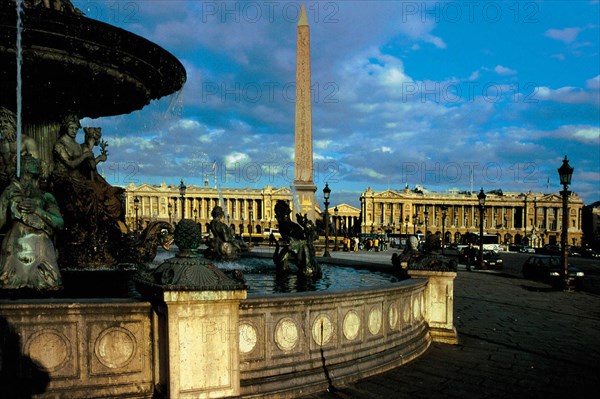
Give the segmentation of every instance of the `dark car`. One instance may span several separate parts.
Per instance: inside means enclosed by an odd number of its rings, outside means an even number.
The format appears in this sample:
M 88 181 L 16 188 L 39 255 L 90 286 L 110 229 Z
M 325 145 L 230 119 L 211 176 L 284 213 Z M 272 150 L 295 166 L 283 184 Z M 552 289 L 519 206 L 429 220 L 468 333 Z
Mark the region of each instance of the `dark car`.
M 528 279 L 543 281 L 548 283 L 555 287 L 561 287 L 564 285 L 563 272 L 563 268 L 560 257 L 545 255 L 532 255 L 524 262 L 522 269 L 523 276 Z M 568 279 L 569 285 L 578 288 L 583 284 L 584 272 L 577 268 L 571 265 L 568 265 Z
M 503 265 L 503 261 L 499 253 L 494 251 L 485 251 L 484 249 L 483 256 L 483 269 L 502 269 Z M 480 269 L 481 267 L 478 260 L 479 254 L 478 252 L 475 256 L 475 261 L 474 265 L 475 269 Z
M 586 248 L 584 249 L 582 249 L 581 252 L 582 256 L 588 258 L 600 258 L 600 253 L 592 249 Z
M 541 254 L 548 255 L 560 256 L 561 254 L 561 249 L 560 245 L 556 244 L 547 244 L 542 247 L 537 249 L 536 252 Z

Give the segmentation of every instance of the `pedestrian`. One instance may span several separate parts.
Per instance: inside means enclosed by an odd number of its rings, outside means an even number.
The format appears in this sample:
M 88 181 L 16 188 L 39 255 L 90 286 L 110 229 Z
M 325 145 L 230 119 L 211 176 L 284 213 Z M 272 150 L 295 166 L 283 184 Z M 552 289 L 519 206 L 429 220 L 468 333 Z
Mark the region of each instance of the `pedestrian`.
M 272 231 L 269 236 L 269 246 L 273 246 L 275 242 L 275 237 Z
M 469 243 L 467 248 L 465 248 L 466 262 L 466 269 L 469 273 L 471 270 L 471 266 L 473 255 L 473 250 L 472 243 Z

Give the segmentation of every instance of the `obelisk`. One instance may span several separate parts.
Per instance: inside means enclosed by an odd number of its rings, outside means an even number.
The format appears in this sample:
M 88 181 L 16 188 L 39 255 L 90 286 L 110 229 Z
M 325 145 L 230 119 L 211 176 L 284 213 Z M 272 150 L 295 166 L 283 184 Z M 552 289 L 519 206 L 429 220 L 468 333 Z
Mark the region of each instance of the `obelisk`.
M 316 218 L 315 207 L 315 194 L 316 188 L 313 178 L 312 122 L 311 89 L 310 56 L 310 35 L 305 6 L 302 5 L 297 28 L 296 88 L 295 133 L 295 158 L 294 191 L 301 208 L 300 212 L 307 215 L 308 219 L 314 222 Z

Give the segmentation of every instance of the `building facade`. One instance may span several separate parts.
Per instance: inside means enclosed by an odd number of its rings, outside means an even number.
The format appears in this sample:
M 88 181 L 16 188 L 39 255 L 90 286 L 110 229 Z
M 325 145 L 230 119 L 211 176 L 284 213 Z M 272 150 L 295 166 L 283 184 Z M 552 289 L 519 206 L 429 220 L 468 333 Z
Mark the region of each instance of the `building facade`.
M 137 186 L 132 183 L 126 187 L 126 222 L 131 231 L 135 230 L 137 220 L 138 230 L 142 230 L 149 222 L 158 220 L 175 223 L 184 218 L 195 220 L 201 227 L 203 233 L 208 232 L 208 225 L 212 219 L 211 212 L 215 206 L 223 206 L 228 224 L 238 233 L 262 233 L 265 228 L 277 227 L 274 210 L 277 200 L 283 200 L 287 202 L 294 212 L 295 207 L 290 189 L 267 186 L 262 189 L 238 188 L 227 188 L 217 189 L 206 184 L 202 186 L 187 185 L 184 197 L 180 195 L 179 186 L 164 184 L 156 185 L 142 184 Z
M 456 192 L 440 193 L 418 192 L 409 189 L 375 192 L 369 187 L 360 197 L 362 214 L 361 233 L 394 233 L 407 234 L 443 233 L 447 243 L 459 243 L 465 233 L 478 233 L 481 219 L 477 193 L 460 193 Z M 538 247 L 548 244 L 560 243 L 562 224 L 562 198 L 559 194 L 528 193 L 503 193 L 498 190 L 486 194 L 485 209 L 483 213 L 484 233 L 498 235 L 500 244 L 522 244 Z M 581 245 L 582 237 L 582 216 L 583 200 L 574 192 L 569 198 L 568 233 L 568 244 L 573 245 Z M 442 207 L 446 208 L 445 215 Z

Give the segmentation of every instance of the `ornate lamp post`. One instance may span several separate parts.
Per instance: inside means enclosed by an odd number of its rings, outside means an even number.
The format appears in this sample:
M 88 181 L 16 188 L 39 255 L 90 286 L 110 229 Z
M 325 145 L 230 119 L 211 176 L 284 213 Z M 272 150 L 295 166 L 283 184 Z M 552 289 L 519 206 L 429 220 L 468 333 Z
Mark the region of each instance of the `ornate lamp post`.
M 424 233 L 425 240 L 427 239 L 428 229 L 428 215 L 429 213 L 426 207 L 424 213 L 425 231 L 425 235 Z
M 253 233 L 253 210 L 251 209 L 249 210 L 249 214 L 250 222 L 249 227 L 250 241 L 252 241 L 252 237 L 251 236 Z
M 483 252 L 483 241 L 484 219 L 485 205 L 486 195 L 482 187 L 477 197 L 479 202 L 480 224 L 479 247 L 479 265 L 480 269 L 484 269 Z
M 138 238 L 139 223 L 138 218 L 138 214 L 140 199 L 136 196 L 133 201 L 134 205 L 135 215 L 135 237 Z
M 185 217 L 185 205 L 184 200 L 185 202 L 185 196 L 186 190 L 187 188 L 182 179 L 181 180 L 179 187 L 179 191 L 181 198 L 181 219 L 182 221 Z
M 408 238 L 408 225 L 409 219 L 407 215 L 405 218 L 405 233 L 407 240 Z
M 335 230 L 334 247 L 334 251 L 339 251 L 338 243 L 337 239 L 338 233 L 338 210 L 337 205 L 334 209 L 334 224 Z
M 568 198 L 571 192 L 568 189 L 568 185 L 571 184 L 571 180 L 574 168 L 570 166 L 566 155 L 561 166 L 558 170 L 560 178 L 560 184 L 563 185 L 563 189 L 560 193 L 562 197 L 562 221 L 561 244 L 561 260 L 563 268 L 562 270 L 564 281 L 564 288 L 569 289 L 568 266 L 568 255 L 567 251 L 568 239 Z
M 445 255 L 445 222 L 447 214 L 447 206 L 443 204 L 441 208 L 442 212 L 442 232 L 441 249 L 441 253 Z
M 324 189 L 323 190 L 325 209 L 325 244 L 324 257 L 330 257 L 330 255 L 328 249 L 329 224 L 328 209 L 331 190 L 328 186 L 327 182 L 326 185 Z
M 197 208 L 195 208 L 193 209 L 194 219 L 195 223 L 197 223 L 197 216 L 198 212 Z
M 244 226 L 244 220 L 243 215 L 241 219 L 240 232 L 240 238 L 243 243 Z
M 172 224 L 172 222 L 173 206 L 169 201 L 168 208 L 169 224 Z

